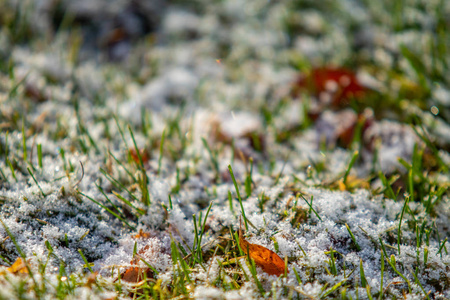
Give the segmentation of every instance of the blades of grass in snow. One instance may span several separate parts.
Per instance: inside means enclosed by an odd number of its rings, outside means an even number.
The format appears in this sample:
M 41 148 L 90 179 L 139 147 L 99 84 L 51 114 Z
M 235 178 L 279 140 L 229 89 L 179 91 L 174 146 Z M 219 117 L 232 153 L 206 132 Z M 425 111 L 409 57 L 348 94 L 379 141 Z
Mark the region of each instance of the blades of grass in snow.
M 348 279 L 346 278 L 336 284 L 332 287 L 325 291 L 320 297 L 320 299 L 326 299 L 327 297 L 328 296 L 335 291 L 345 283 Z
M 128 125 L 128 129 L 130 133 L 135 149 L 136 152 L 139 160 L 142 177 L 139 181 L 138 179 L 142 195 L 142 202 L 147 206 L 151 205 L 150 204 L 150 197 L 147 184 L 148 184 L 148 179 L 144 166 L 143 162 L 142 157 L 136 143 L 133 132 L 130 125 Z
M 302 198 L 308 205 L 310 209 L 309 212 L 309 216 L 311 213 L 311 211 L 314 212 L 314 213 L 320 221 L 322 221 L 321 217 L 319 215 L 315 210 L 313 207 L 313 196 L 311 196 L 311 202 L 308 202 L 304 196 L 300 192 L 300 197 L 302 197 Z
M 68 172 L 68 171 L 65 158 L 65 152 L 63 148 L 59 148 L 59 153 L 60 153 L 63 164 L 63 168 L 66 173 Z
M 89 229 L 78 239 L 79 243 L 81 241 L 89 234 L 90 230 Z
M 204 220 L 202 225 L 200 234 L 197 249 L 197 254 L 199 258 L 201 263 L 203 262 L 203 258 L 202 253 L 201 243 L 203 236 L 204 232 L 205 234 L 205 229 L 206 221 L 210 212 L 212 206 L 214 201 L 211 201 L 206 213 Z
M 196 215 L 194 213 L 193 215 L 194 233 L 194 243 L 192 249 L 193 256 L 194 260 L 194 264 L 197 260 L 198 259 L 199 261 L 199 259 L 196 254 L 197 253 L 196 248 L 200 246 L 199 241 L 198 227 L 196 219 Z
M 358 157 L 359 153 L 358 151 L 354 151 L 354 152 L 351 159 L 347 169 L 344 175 L 343 180 L 344 185 L 346 185 L 347 179 L 353 166 L 356 161 L 357 157 Z
M 257 276 L 256 267 L 254 260 L 251 258 L 250 258 L 249 254 L 247 254 L 250 264 L 249 268 L 253 278 L 254 278 L 256 284 L 261 295 L 262 296 L 264 297 L 265 292 L 263 287 Z
M 430 193 L 430 194 L 428 198 L 429 199 L 426 205 L 426 211 L 429 215 L 430 214 L 436 204 L 442 200 L 442 197 L 449 187 L 447 186 L 441 186 L 437 191 L 433 193 L 434 192 Z M 436 199 L 433 203 L 432 200 L 435 195 Z
M 9 151 L 8 150 L 9 145 L 8 144 L 9 131 L 6 131 L 5 136 L 5 144 L 4 151 L 5 163 L 7 163 Z
M 173 205 L 171 195 L 170 194 L 168 195 L 169 207 L 172 211 L 173 209 Z
M 146 111 L 145 109 L 141 109 L 141 122 L 142 134 L 143 132 L 144 136 L 149 137 L 149 132 L 147 127 L 146 118 Z
M 248 227 L 247 220 L 243 206 L 242 201 L 242 199 L 240 195 L 239 188 L 236 181 L 231 165 L 228 165 L 229 172 L 233 181 L 237 195 L 239 203 L 240 203 L 241 211 L 243 217 L 246 230 L 248 231 Z
M 278 242 L 274 236 L 273 236 L 269 238 L 273 241 L 274 245 L 275 252 L 279 252 L 279 247 Z M 276 234 L 275 232 L 274 234 Z
M 362 287 L 366 287 L 367 283 L 367 280 L 366 280 L 364 271 L 362 259 L 360 259 L 359 270 L 360 268 L 360 277 L 361 285 Z
M 132 258 L 134 259 L 136 257 L 137 253 L 137 240 L 134 244 L 133 250 L 133 254 Z
M 112 192 L 116 197 L 122 201 L 127 205 L 134 209 L 136 212 L 142 215 L 144 215 L 146 213 L 145 210 L 138 208 L 135 206 L 128 200 L 121 195 L 114 191 L 112 191 Z
M 89 149 L 88 148 L 86 145 L 87 144 L 83 141 L 82 137 L 78 137 L 77 141 L 78 141 L 79 146 L 81 147 L 81 151 L 85 154 L 87 154 Z
M 43 165 L 42 160 L 42 146 L 41 144 L 37 144 L 37 148 L 38 162 L 39 167 L 42 169 Z
M 406 197 L 405 200 L 404 204 L 400 217 L 398 229 L 398 238 L 397 242 L 398 246 L 398 253 L 400 256 L 401 251 L 400 247 L 401 241 L 401 227 L 403 216 L 409 201 L 409 197 Z
M 295 267 L 294 266 L 293 270 L 297 281 L 299 285 L 302 285 L 303 284 L 301 279 Z
M 274 185 L 277 185 L 284 171 L 286 165 L 288 161 L 291 154 L 291 152 L 289 152 L 286 157 L 283 163 L 282 169 L 280 171 L 276 178 Z
M 305 252 L 303 248 L 297 240 L 296 242 L 303 254 L 305 258 L 308 257 L 307 253 Z
M 211 162 L 212 165 L 215 172 L 215 177 L 216 181 L 218 180 L 219 176 L 219 167 L 218 156 L 217 158 L 218 153 L 212 151 L 205 138 L 203 137 L 201 138 L 204 146 L 207 150 L 209 154 Z
M 9 182 L 8 179 L 3 171 L 3 170 L 0 166 L 0 174 L 1 174 L 3 179 L 5 182 Z
M 184 247 L 181 246 L 181 243 L 178 243 L 177 245 L 179 249 L 182 253 L 184 257 L 188 256 L 188 254 L 184 248 Z M 194 249 L 192 249 L 188 246 L 184 240 L 183 241 L 183 242 L 190 252 L 194 251 L 192 250 Z
M 373 300 L 372 293 L 371 295 L 370 285 L 367 284 L 366 287 L 367 297 L 368 295 L 369 300 Z
M 37 295 L 41 293 L 38 287 L 38 285 L 33 273 L 33 272 L 26 258 L 26 254 L 25 254 L 17 242 L 15 237 L 11 232 L 8 227 L 4 222 L 2 218 L 0 218 L 0 221 L 6 232 L 6 233 L 13 243 L 16 249 L 23 261 L 26 267 L 31 279 L 33 280 L 34 284 L 34 288 Z
M 396 200 L 396 196 L 393 190 L 392 189 L 391 184 L 390 184 L 382 171 L 379 171 L 379 176 L 385 188 L 384 192 L 385 192 L 390 199 Z
M 266 201 L 265 191 L 263 191 L 259 197 L 258 195 L 258 205 L 260 209 L 260 212 L 263 213 L 264 211 L 264 205 L 267 200 Z M 296 197 L 298 197 L 297 195 Z
M 159 273 L 156 269 L 142 258 L 139 259 L 149 268 L 153 271 L 155 275 L 158 275 Z
M 171 242 L 172 258 L 175 265 L 178 261 L 179 262 L 181 267 L 183 270 L 185 276 L 184 277 L 190 282 L 188 283 L 192 283 L 190 278 L 189 275 L 189 271 L 185 261 L 184 260 L 180 255 L 176 244 L 173 239 L 173 237 L 171 237 L 172 241 Z
M 243 256 L 244 254 L 244 253 L 239 242 L 239 240 L 238 233 L 233 231 L 232 227 L 231 226 L 229 227 L 230 233 L 230 234 L 232 238 L 238 247 L 239 253 L 239 255 Z
M 293 176 L 294 182 L 298 182 L 304 186 L 308 186 L 308 185 L 305 181 L 300 179 L 299 177 L 294 174 L 291 176 Z
M 78 249 L 78 251 L 80 255 L 85 263 L 86 264 L 82 267 L 88 268 L 91 273 L 95 273 L 94 272 L 92 268 L 90 263 L 88 262 L 81 249 Z
M 432 151 L 439 164 L 439 165 L 443 172 L 448 172 L 449 170 L 449 166 L 444 162 L 440 156 L 439 151 L 436 147 L 426 135 L 425 130 L 422 125 L 419 125 L 422 130 L 423 134 L 420 134 L 415 126 L 411 125 L 411 127 L 416 134 L 421 140 L 425 142 L 425 143 Z M 422 124 L 416 115 L 416 120 L 415 120 L 417 124 Z
M 23 118 L 22 123 L 22 137 L 23 157 L 23 161 L 26 162 L 27 162 L 27 149 L 26 142 L 25 125 L 25 121 Z
M 125 217 L 121 211 L 109 198 L 104 191 L 103 188 L 96 183 L 94 183 L 97 188 L 103 195 L 106 199 L 112 206 L 117 212 L 117 214 L 121 214 L 120 215 L 124 220 L 125 218 Z
M 413 175 L 415 174 L 416 175 L 423 181 L 427 183 L 430 183 L 428 178 L 424 176 L 421 172 L 417 172 L 416 168 L 411 164 L 410 164 L 403 159 L 402 158 L 398 158 L 399 163 L 403 165 L 408 171 L 412 171 Z
M 162 160 L 163 156 L 164 145 L 165 137 L 165 128 L 162 133 L 162 137 L 161 137 L 159 153 L 158 166 L 157 174 L 160 175 L 161 169 Z
M 419 79 L 420 84 L 425 90 L 429 90 L 428 84 L 424 76 L 428 73 L 426 68 L 421 58 L 409 49 L 405 45 L 401 45 L 400 47 L 401 53 L 406 59 L 409 63 L 416 73 L 416 74 Z
M 250 166 L 250 170 L 247 174 L 245 181 L 245 189 L 247 197 L 247 198 L 251 196 L 252 192 L 252 187 L 253 179 L 252 181 L 253 163 L 253 159 L 251 156 L 249 159 Z
M 29 167 L 27 167 L 27 170 L 30 175 L 33 179 L 34 183 L 35 182 L 39 189 L 43 197 L 46 197 L 46 195 L 43 191 L 36 179 L 31 171 Z
M 11 172 L 12 175 L 16 182 L 18 181 L 16 175 L 15 170 L 11 162 L 7 157 L 6 160 L 6 161 L 10 168 Z
M 84 125 L 81 119 L 81 116 L 79 112 L 79 101 L 76 99 L 74 99 L 74 108 L 75 110 L 78 123 L 78 126 L 80 133 L 86 135 L 86 136 L 88 139 L 91 146 L 94 147 L 95 150 L 97 154 L 100 154 L 100 151 L 97 145 L 97 144 L 92 137 L 87 129 Z
M 331 247 L 329 252 L 330 254 L 331 259 L 330 257 L 329 263 L 331 271 L 331 272 L 335 277 L 337 274 L 337 270 L 335 262 L 334 252 L 332 248 Z
M 181 187 L 180 172 L 180 170 L 177 166 L 176 168 L 176 185 L 172 188 L 171 193 L 176 194 L 180 191 Z
M 250 281 L 250 279 L 246 272 L 241 263 L 237 258 L 235 255 L 235 259 L 240 269 L 240 271 L 241 269 L 244 275 L 244 277 L 246 281 Z
M 396 265 L 395 255 L 391 255 L 389 260 L 388 261 L 389 264 L 394 271 L 395 272 L 407 283 L 408 287 L 409 293 L 411 293 L 411 286 L 409 281 L 403 274 L 398 271 L 395 265 Z
M 70 289 L 69 284 L 64 281 L 67 281 L 63 279 L 63 276 L 66 276 L 67 279 L 64 263 L 62 260 L 60 263 L 58 278 L 58 284 L 56 288 L 57 294 L 58 295 L 64 295 L 67 288 L 68 291 Z
M 445 249 L 445 251 L 448 255 L 447 250 L 445 247 L 446 241 L 447 243 L 448 238 L 446 237 L 441 244 L 437 253 L 438 255 L 439 253 L 442 259 L 442 249 Z
M 381 256 L 380 260 L 381 266 L 381 274 L 380 283 L 379 300 L 383 299 L 383 288 L 384 274 L 384 270 L 385 264 L 384 266 L 384 261 L 385 255 L 384 257 L 384 252 L 381 248 L 380 252 L 380 256 Z
M 426 292 L 419 280 L 417 276 L 413 271 L 412 274 L 413 275 L 415 279 L 415 283 L 418 284 L 425 296 L 428 300 L 431 300 L 428 293 L 426 293 Z M 416 273 L 418 270 L 418 266 L 416 269 Z
M 139 202 L 139 199 L 132 193 L 126 188 L 117 180 L 115 179 L 107 173 L 104 169 L 100 168 L 100 172 L 105 176 L 107 180 L 111 182 L 116 188 L 122 191 L 124 190 L 134 199 Z
M 0 259 L 4 261 L 9 268 L 12 264 L 9 260 L 0 253 Z
M 16 96 L 18 88 L 23 84 L 29 75 L 30 75 L 31 71 L 28 71 L 23 78 L 20 79 L 12 88 L 9 92 L 8 97 L 10 99 Z M 11 79 L 14 79 L 14 75 L 13 78 Z M 13 69 L 13 66 L 12 67 Z
M 345 225 L 350 236 L 358 252 L 359 251 L 361 250 L 361 248 L 357 242 L 355 237 L 350 228 L 347 223 L 346 225 L 345 223 Z
M 230 191 L 228 189 L 228 196 L 229 206 L 230 210 L 234 216 L 236 216 L 234 210 L 233 206 L 232 195 Z
M 413 173 L 413 168 L 411 168 L 408 173 L 409 189 L 409 201 L 414 202 L 414 192 Z
M 119 123 L 119 121 L 117 117 L 118 116 L 114 114 L 113 117 L 115 121 L 120 134 L 126 148 L 127 149 L 129 149 L 127 142 L 125 138 L 124 133 Z
M 111 152 L 112 151 L 108 151 L 109 155 L 112 156 L 115 161 L 119 164 L 135 183 L 137 183 L 138 182 L 136 178 L 128 169 L 128 168 L 125 167 L 123 163 L 116 158 Z
M 93 202 L 99 206 L 104 209 L 111 214 L 121 221 L 129 227 L 134 230 L 136 230 L 136 228 L 128 223 L 127 221 L 117 214 L 99 202 L 90 197 L 83 193 L 79 191 L 77 193 L 85 197 Z

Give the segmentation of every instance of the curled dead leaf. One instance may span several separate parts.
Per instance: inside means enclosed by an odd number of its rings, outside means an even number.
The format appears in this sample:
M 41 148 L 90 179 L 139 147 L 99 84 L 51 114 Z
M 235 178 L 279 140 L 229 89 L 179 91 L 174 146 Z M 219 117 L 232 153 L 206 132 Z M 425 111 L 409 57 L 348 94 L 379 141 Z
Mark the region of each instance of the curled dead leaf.
M 241 248 L 244 253 L 254 260 L 254 262 L 266 272 L 270 275 L 275 275 L 279 276 L 285 273 L 285 264 L 283 260 L 274 252 L 262 246 L 256 244 L 252 244 L 246 241 L 243 237 L 243 231 L 240 225 L 239 232 L 239 243 Z

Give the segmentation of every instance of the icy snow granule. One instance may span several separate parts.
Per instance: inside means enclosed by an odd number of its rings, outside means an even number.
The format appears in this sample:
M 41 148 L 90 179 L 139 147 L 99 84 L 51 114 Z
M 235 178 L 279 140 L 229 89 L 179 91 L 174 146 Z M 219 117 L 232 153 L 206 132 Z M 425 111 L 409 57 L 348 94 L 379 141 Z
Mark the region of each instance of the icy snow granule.
M 223 292 L 219 289 L 214 287 L 210 287 L 200 286 L 195 289 L 194 296 L 195 299 L 204 300 L 218 300 L 223 299 Z

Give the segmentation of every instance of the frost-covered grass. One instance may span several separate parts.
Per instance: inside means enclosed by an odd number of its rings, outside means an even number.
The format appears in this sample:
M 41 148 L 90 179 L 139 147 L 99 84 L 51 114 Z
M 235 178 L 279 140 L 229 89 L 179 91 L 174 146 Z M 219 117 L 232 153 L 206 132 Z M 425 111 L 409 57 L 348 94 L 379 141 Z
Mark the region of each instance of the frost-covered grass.
M 450 266 L 449 243 L 450 223 L 449 176 L 450 158 L 450 1 L 285 1 L 241 0 L 151 1 L 23 1 L 5 0 L 0 7 L 0 299 L 66 298 L 70 299 L 185 298 L 212 299 L 450 299 Z M 330 93 L 298 86 L 299 78 L 321 67 L 353 70 L 358 81 L 367 88 L 362 97 L 350 97 L 333 102 Z M 237 231 L 242 215 L 247 240 L 276 252 L 285 261 L 288 272 L 280 277 L 268 275 L 239 249 Z M 139 280 L 125 280 L 136 266 L 142 275 Z M 333 90 L 337 82 L 326 82 L 327 89 Z

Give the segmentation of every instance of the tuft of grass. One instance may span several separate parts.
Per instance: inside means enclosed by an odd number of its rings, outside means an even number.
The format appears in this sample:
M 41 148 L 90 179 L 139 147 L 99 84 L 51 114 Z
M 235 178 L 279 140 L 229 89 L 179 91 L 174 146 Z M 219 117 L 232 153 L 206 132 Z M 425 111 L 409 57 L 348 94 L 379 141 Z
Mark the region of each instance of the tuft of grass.
M 236 192 L 241 209 L 241 212 L 243 217 L 246 230 L 248 230 L 247 218 L 246 217 L 242 202 L 242 199 L 240 194 L 238 185 L 235 178 L 234 173 L 232 169 L 231 165 L 228 165 L 229 172 L 234 184 Z
M 35 183 L 38 187 L 40 191 L 42 196 L 45 198 L 47 196 L 43 191 L 41 187 L 38 182 L 34 176 L 34 175 L 30 169 L 31 168 L 27 167 L 27 170 L 30 175 Z
M 360 245 L 357 243 L 356 239 L 349 226 L 347 225 L 349 224 L 345 224 L 347 230 L 357 250 L 358 251 L 362 250 L 361 249 Z
M 202 137 L 202 142 L 204 146 L 207 150 L 209 154 L 210 160 L 213 167 L 213 169 L 215 173 L 215 182 L 216 180 L 216 183 L 219 178 L 219 173 L 220 173 L 219 169 L 219 165 L 218 156 L 219 154 L 217 150 L 215 151 L 214 152 L 208 144 L 205 138 Z
M 349 175 L 352 168 L 355 163 L 357 158 L 358 158 L 359 152 L 360 151 L 354 151 L 354 152 L 351 159 L 346 171 L 344 175 L 343 180 L 344 185 L 348 184 L 347 183 L 347 181 L 348 175 Z
M 145 204 L 143 205 L 149 206 L 150 204 L 150 195 L 148 189 L 148 179 L 146 171 L 144 167 L 144 165 L 142 157 L 140 153 L 140 151 L 136 143 L 133 132 L 131 128 L 132 127 L 128 125 L 128 129 L 133 142 L 133 144 L 139 160 L 139 168 L 141 172 L 141 176 L 138 179 L 138 184 L 140 188 L 142 195 L 142 197 L 141 202 Z
M 160 142 L 159 156 L 158 163 L 158 167 L 157 174 L 160 175 L 161 171 L 162 157 L 163 159 L 164 144 L 166 132 L 167 131 L 163 130 Z

